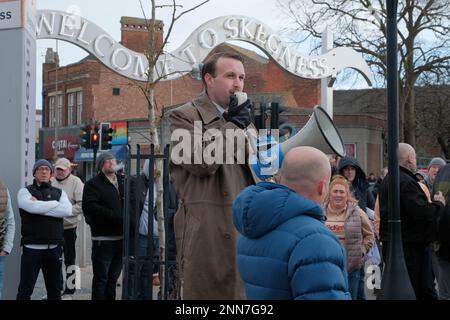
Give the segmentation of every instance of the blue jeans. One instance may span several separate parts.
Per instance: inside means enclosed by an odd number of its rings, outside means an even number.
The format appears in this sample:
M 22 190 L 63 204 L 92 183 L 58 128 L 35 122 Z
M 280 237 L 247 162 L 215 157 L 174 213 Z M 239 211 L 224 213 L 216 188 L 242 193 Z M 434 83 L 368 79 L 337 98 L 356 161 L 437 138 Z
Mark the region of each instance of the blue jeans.
M 147 236 L 139 234 L 138 239 L 138 246 L 135 255 L 140 259 L 137 261 L 132 261 L 129 266 L 129 274 L 128 287 L 130 299 L 143 300 L 150 300 L 152 292 L 152 275 L 149 271 L 152 260 L 153 260 L 153 266 L 152 273 L 155 274 L 159 272 L 159 266 L 157 262 L 159 261 L 159 241 L 158 237 L 153 237 L 152 245 L 153 255 L 153 259 L 147 256 L 148 244 Z M 136 279 L 135 268 L 138 274 Z M 131 248 L 133 248 L 134 244 L 131 244 Z M 131 253 L 135 250 L 131 249 Z
M 159 273 L 159 265 L 156 263 L 159 259 L 159 238 L 154 236 L 153 239 L 152 243 L 153 259 L 154 264 L 153 265 L 153 274 L 158 273 Z M 147 237 L 142 235 L 139 235 L 138 244 L 138 250 L 137 255 L 143 257 L 143 256 L 147 256 L 148 242 Z M 147 265 L 142 266 L 147 268 Z
M 348 286 L 350 294 L 351 294 L 352 300 L 357 300 L 358 291 L 360 279 L 361 272 L 360 274 L 360 269 L 358 269 L 348 274 Z
M 139 275 L 138 292 L 138 299 L 149 300 L 152 288 L 152 275 L 148 272 L 151 264 L 147 255 L 148 245 L 148 241 L 147 237 L 143 235 L 139 235 L 138 244 L 138 250 L 137 255 L 140 257 L 147 257 L 144 263 L 141 268 Z M 159 260 L 159 238 L 154 236 L 152 242 L 153 260 L 153 264 L 152 273 L 155 274 L 159 272 L 159 266 L 157 263 Z
M 5 256 L 0 256 L 0 301 L 2 298 L 2 293 L 3 283 L 3 279 L 5 264 Z
M 366 300 L 365 289 L 365 269 L 364 264 L 360 269 L 360 279 L 359 283 L 357 296 L 357 300 Z

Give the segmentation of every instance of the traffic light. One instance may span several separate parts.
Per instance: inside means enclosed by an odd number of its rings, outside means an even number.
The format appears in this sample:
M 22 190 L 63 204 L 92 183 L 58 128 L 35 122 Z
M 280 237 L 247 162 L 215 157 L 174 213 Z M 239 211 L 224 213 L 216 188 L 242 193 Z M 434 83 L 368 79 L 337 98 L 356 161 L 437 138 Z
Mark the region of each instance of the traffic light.
M 111 149 L 112 147 L 112 141 L 113 137 L 114 129 L 109 126 L 109 124 L 102 124 L 101 135 L 101 148 L 102 150 Z
M 90 149 L 91 147 L 91 126 L 89 125 L 85 125 L 80 128 L 81 130 L 80 140 L 80 145 L 86 149 Z
M 98 150 L 99 148 L 100 138 L 99 133 L 99 129 L 97 124 L 95 124 L 94 127 L 94 129 L 92 133 L 92 149 Z

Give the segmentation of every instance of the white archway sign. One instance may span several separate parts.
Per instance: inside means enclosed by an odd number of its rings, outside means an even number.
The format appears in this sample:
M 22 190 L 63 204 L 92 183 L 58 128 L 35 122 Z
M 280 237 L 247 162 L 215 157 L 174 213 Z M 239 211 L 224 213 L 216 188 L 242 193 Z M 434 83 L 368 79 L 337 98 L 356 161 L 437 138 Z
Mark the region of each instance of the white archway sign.
M 244 16 L 223 16 L 211 20 L 203 24 L 192 33 L 179 48 L 172 52 L 161 55 L 157 63 L 155 76 L 160 77 L 164 80 L 171 80 L 190 72 L 202 62 L 215 46 L 227 41 L 234 40 L 244 41 L 254 45 L 263 51 L 282 68 L 296 76 L 309 79 L 321 79 L 331 77 L 336 77 L 337 73 L 345 68 L 353 68 L 362 74 L 370 86 L 373 81 L 372 74 L 367 64 L 359 53 L 352 49 L 344 47 L 334 48 L 321 55 L 315 56 L 304 56 L 295 51 L 282 41 L 271 28 L 256 19 Z M 140 81 L 147 81 L 146 71 L 149 66 L 145 55 L 128 49 L 116 41 L 102 29 L 93 23 L 79 16 L 59 11 L 47 10 L 39 10 L 37 14 L 37 39 L 58 39 L 72 43 L 89 52 L 110 69 L 128 78 Z

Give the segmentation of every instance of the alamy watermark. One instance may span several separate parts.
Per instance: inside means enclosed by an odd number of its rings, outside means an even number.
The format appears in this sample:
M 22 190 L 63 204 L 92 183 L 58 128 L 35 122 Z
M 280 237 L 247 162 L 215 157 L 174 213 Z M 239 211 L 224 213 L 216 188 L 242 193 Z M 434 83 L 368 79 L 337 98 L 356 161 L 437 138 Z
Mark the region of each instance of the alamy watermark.
M 366 284 L 367 288 L 371 290 L 376 289 L 381 289 L 381 268 L 377 265 L 369 265 L 366 270 L 365 274 L 368 275 L 368 276 L 366 280 Z
M 280 167 L 279 150 L 278 139 L 279 141 L 279 129 L 272 129 L 269 134 L 269 130 L 263 129 L 258 131 L 252 128 L 244 129 L 226 129 L 220 130 L 216 128 L 211 128 L 204 130 L 202 121 L 195 121 L 193 130 L 179 129 L 174 130 L 171 135 L 171 141 L 173 146 L 171 152 L 171 161 L 177 165 L 187 164 L 200 165 L 245 164 L 253 165 L 259 164 L 262 175 L 272 175 L 276 173 Z
M 81 271 L 78 265 L 71 265 L 67 267 L 66 272 L 66 285 L 67 289 L 72 290 L 77 290 L 81 289 Z

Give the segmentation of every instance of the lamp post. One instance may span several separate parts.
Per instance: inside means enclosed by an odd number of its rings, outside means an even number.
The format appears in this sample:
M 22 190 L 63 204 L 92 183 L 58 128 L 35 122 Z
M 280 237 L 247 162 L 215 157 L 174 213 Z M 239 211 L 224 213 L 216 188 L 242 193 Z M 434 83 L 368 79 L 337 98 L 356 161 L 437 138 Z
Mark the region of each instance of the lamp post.
M 388 168 L 389 172 L 388 179 L 389 196 L 388 203 L 388 218 L 389 236 L 387 258 L 381 284 L 381 289 L 378 299 L 383 300 L 413 300 L 416 298 L 409 277 L 404 258 L 401 230 L 400 209 L 399 166 L 398 160 L 399 154 L 398 148 L 399 140 L 398 75 L 397 46 L 397 12 L 398 0 L 386 0 L 387 12 L 387 92 L 388 114 Z

